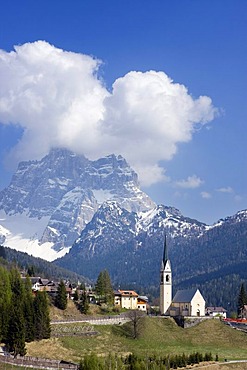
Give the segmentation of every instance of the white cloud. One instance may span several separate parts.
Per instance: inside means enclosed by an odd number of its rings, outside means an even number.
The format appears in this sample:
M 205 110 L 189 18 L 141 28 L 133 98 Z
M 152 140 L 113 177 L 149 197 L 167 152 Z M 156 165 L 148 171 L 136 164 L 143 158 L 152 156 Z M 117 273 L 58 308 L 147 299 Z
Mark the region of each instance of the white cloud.
M 5 124 L 14 123 L 21 125 L 24 129 L 24 134 L 21 140 L 14 150 L 13 155 L 19 159 L 32 159 L 43 156 L 52 147 L 65 147 L 91 154 L 93 147 L 97 147 L 100 134 L 97 129 L 97 125 L 103 114 L 103 100 L 109 94 L 96 74 L 101 62 L 89 56 L 63 51 L 45 42 L 39 41 L 34 43 L 29 43 L 15 47 L 15 51 L 10 53 L 0 50 L 0 76 L 1 80 L 0 91 L 0 122 Z
M 197 99 L 193 99 L 184 86 L 174 82 L 163 72 L 130 72 L 114 82 L 111 94 L 107 91 L 102 80 L 97 75 L 100 61 L 89 56 L 61 50 L 42 40 L 18 46 L 10 53 L 0 50 L 0 122 L 4 124 L 19 124 L 24 130 L 23 136 L 12 152 L 12 157 L 18 160 L 39 158 L 48 152 L 51 147 L 65 147 L 92 158 L 111 153 L 122 154 L 139 173 L 141 182 L 146 185 L 160 181 L 164 176 L 163 170 L 159 166 L 159 161 L 171 159 L 176 152 L 178 143 L 190 141 L 196 128 L 212 120 L 217 112 L 209 97 L 201 96 Z
M 202 198 L 207 199 L 213 198 L 211 197 L 213 196 L 209 193 L 205 191 L 202 191 L 201 194 Z
M 181 180 L 175 182 L 176 186 L 183 188 L 192 189 L 200 187 L 204 182 L 204 181 L 200 179 L 200 178 L 195 175 L 191 175 L 193 176 L 189 176 L 187 177 L 189 178 Z
M 229 185 L 228 187 L 224 187 L 217 189 L 218 192 L 227 193 L 234 193 L 234 191 Z
M 163 72 L 150 71 L 145 73 L 139 72 L 131 72 L 115 81 L 112 94 L 105 99 L 105 106 L 104 119 L 101 123 L 102 132 L 104 133 L 105 143 L 106 147 L 114 145 L 114 151 L 121 149 L 123 154 L 135 168 L 149 168 L 152 166 L 157 165 L 160 160 L 170 160 L 176 152 L 178 142 L 189 142 L 198 123 L 203 124 L 213 119 L 216 112 L 212 105 L 211 99 L 207 97 L 199 97 L 196 101 L 189 95 L 187 89 L 182 85 L 175 83 Z M 142 178 L 145 183 L 154 182 L 159 178 L 148 176 Z

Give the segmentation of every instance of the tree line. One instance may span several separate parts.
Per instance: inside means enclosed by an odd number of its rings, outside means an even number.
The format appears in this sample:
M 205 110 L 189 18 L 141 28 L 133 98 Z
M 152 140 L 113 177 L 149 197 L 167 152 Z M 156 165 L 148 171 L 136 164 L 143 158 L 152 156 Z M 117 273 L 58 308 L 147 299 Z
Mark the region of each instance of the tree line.
M 247 307 L 247 294 L 244 283 L 242 283 L 240 289 L 240 291 L 238 297 L 238 317 L 243 317 L 244 315 L 244 309 L 246 305 Z
M 46 292 L 42 292 L 38 291 L 34 296 L 32 292 L 32 288 L 30 278 L 22 279 L 19 270 L 13 266 L 9 271 L 5 266 L 0 266 L 0 342 L 5 343 L 6 349 L 16 357 L 18 354 L 22 356 L 26 354 L 25 342 L 49 338 L 51 333 L 49 311 L 49 300 Z
M 30 268 L 32 269 L 30 276 L 39 276 L 48 278 L 52 278 L 58 280 L 65 279 L 71 281 L 83 281 L 88 282 L 89 280 L 82 276 L 70 270 L 65 269 L 58 266 L 51 262 L 46 261 L 40 258 L 34 257 L 24 252 L 17 251 L 13 249 L 0 245 L 0 263 L 4 263 L 4 259 L 9 264 L 13 263 L 21 269 Z
M 190 365 L 198 364 L 203 361 L 208 362 L 213 360 L 218 361 L 218 356 L 217 354 L 214 360 L 211 353 L 206 353 L 204 354 L 197 352 L 187 355 L 187 354 L 167 356 L 157 356 L 155 355 L 144 358 L 139 357 L 135 354 L 131 354 L 126 357 L 120 357 L 116 355 L 110 354 L 106 358 L 99 357 L 94 353 L 85 356 L 83 360 L 81 360 L 79 366 L 79 370 L 106 370 L 110 369 L 141 370 L 164 370 L 175 369 L 183 367 Z

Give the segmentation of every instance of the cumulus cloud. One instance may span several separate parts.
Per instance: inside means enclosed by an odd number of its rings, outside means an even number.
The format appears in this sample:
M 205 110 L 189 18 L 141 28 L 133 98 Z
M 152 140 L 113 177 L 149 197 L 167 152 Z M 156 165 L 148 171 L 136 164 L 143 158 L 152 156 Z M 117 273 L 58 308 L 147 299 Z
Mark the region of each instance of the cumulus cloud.
M 175 183 L 177 187 L 189 189 L 194 189 L 199 187 L 205 182 L 195 175 L 191 175 L 193 176 L 188 176 L 188 178 L 186 179 L 180 180 Z
M 101 61 L 90 56 L 61 50 L 43 40 L 18 46 L 10 53 L 0 50 L 0 123 L 5 124 L 19 124 L 23 129 L 23 136 L 12 152 L 12 156 L 18 160 L 40 158 L 53 147 L 65 147 L 92 158 L 111 153 L 122 154 L 137 171 L 143 184 L 149 185 L 165 178 L 165 174 L 159 164 L 160 160 L 170 160 L 176 152 L 178 143 L 190 141 L 196 128 L 213 120 L 217 112 L 208 96 L 204 96 L 194 99 L 188 92 L 187 88 L 181 84 L 175 83 L 163 72 L 150 71 L 146 72 L 130 72 L 114 82 L 111 93 L 107 90 L 103 81 L 97 74 Z
M 93 147 L 97 147 L 100 134 L 97 129 L 97 124 L 102 117 L 104 108 L 103 102 L 108 93 L 97 75 L 97 71 L 101 62 L 89 56 L 63 51 L 45 42 L 39 41 L 34 43 L 29 43 L 15 47 L 15 51 L 8 53 L 0 50 L 0 76 L 1 80 L 0 91 L 0 122 L 4 124 L 12 123 L 21 125 L 24 129 L 24 133 L 19 143 L 15 148 L 13 155 L 19 159 L 30 159 L 43 156 L 53 147 L 65 147 L 90 154 Z

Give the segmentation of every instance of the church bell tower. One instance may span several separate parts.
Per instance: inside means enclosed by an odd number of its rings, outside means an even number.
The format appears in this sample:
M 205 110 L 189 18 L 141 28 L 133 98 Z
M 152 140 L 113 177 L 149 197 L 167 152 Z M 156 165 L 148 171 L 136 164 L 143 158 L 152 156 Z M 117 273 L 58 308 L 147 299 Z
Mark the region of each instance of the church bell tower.
M 168 255 L 166 239 L 166 234 L 165 236 L 164 249 L 162 263 L 161 262 L 160 279 L 160 311 L 161 315 L 169 315 L 169 308 L 172 302 L 172 277 L 171 264 L 169 258 L 168 260 Z

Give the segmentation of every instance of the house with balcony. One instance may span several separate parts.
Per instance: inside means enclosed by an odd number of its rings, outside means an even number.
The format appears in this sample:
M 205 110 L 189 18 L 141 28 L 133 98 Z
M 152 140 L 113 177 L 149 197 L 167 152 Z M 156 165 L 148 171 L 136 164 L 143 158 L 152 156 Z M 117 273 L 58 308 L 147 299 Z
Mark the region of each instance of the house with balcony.
M 146 296 L 146 301 L 143 297 L 139 297 L 139 296 L 135 291 L 131 290 L 118 290 L 114 292 L 114 303 L 116 307 L 122 308 L 135 310 L 136 309 L 143 311 L 147 311 L 147 298 Z

